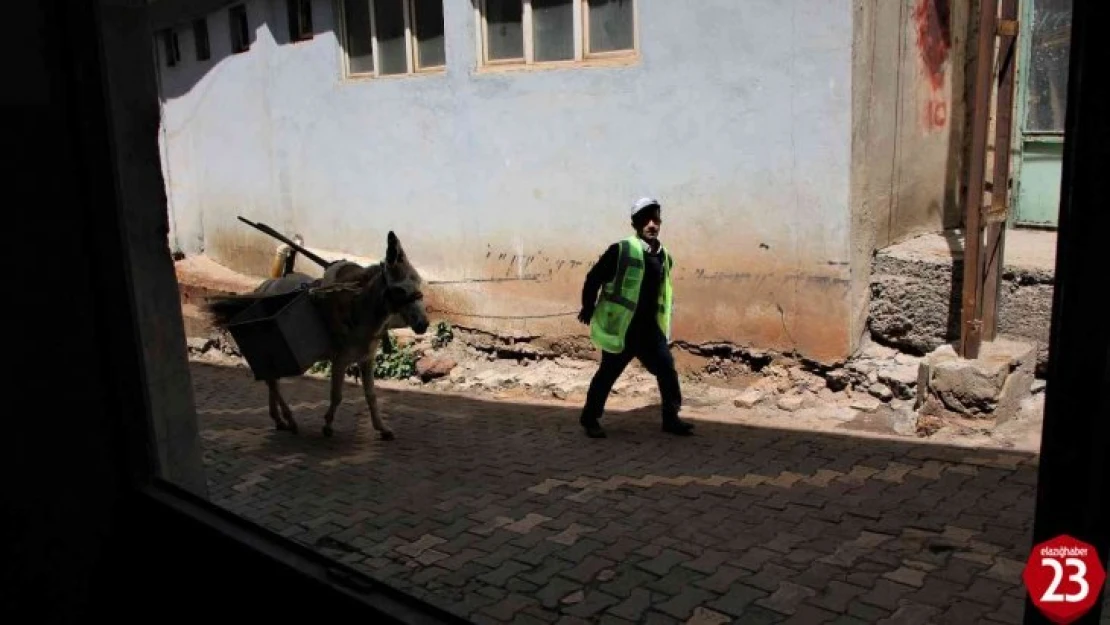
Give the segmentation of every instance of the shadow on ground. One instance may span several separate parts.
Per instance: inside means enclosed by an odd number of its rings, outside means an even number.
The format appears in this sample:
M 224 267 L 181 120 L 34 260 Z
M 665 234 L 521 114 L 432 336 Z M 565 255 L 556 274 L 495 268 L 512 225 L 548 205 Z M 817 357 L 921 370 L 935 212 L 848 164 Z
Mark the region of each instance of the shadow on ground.
M 381 442 L 372 431 L 360 388 L 348 385 L 332 439 L 320 435 L 327 382 L 305 378 L 283 382 L 283 392 L 294 408 L 302 434 L 275 433 L 267 413 L 265 387 L 245 369 L 192 364 L 212 500 L 254 521 L 363 569 L 369 574 L 478 622 L 682 622 L 696 616 L 706 622 L 859 622 L 1020 623 L 1025 597 L 1020 575 L 1030 548 L 1037 464 L 1032 455 L 699 421 L 696 437 L 678 438 L 660 433 L 656 410 L 642 409 L 607 415 L 608 440 L 585 439 L 577 424 L 578 406 L 520 404 L 414 391 L 379 390 L 380 403 L 398 439 Z

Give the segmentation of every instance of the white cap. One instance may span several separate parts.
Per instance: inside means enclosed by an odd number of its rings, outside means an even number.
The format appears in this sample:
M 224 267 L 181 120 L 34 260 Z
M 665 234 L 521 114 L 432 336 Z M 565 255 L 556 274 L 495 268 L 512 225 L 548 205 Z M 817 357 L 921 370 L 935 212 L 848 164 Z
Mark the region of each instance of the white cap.
M 644 197 L 637 200 L 631 207 L 631 215 L 634 215 L 646 208 L 653 206 L 661 208 L 660 203 L 656 199 L 648 197 Z

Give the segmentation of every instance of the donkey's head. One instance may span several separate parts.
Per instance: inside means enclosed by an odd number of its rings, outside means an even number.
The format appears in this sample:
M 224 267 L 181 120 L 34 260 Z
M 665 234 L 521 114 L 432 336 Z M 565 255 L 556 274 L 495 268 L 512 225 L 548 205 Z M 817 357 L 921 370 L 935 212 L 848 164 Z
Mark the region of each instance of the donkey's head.
M 391 230 L 387 237 L 387 251 L 383 272 L 386 288 L 385 296 L 387 308 L 390 314 L 400 317 L 408 327 L 418 334 L 424 334 L 429 325 L 422 294 L 423 281 L 416 269 L 411 265 L 396 235 Z

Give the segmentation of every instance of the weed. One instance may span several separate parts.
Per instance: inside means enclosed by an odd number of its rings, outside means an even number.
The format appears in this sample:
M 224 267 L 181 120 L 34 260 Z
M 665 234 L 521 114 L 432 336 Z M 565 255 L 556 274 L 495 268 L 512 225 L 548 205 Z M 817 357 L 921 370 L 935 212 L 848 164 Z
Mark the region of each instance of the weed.
M 378 379 L 406 379 L 415 375 L 417 358 L 415 353 L 409 345 L 403 348 L 398 346 L 391 333 L 387 332 L 385 339 L 391 348 L 390 354 L 386 354 L 384 347 L 376 354 L 374 376 Z
M 435 335 L 432 341 L 433 348 L 439 349 L 450 343 L 454 339 L 453 329 L 450 324 L 444 321 L 437 323 Z
M 385 354 L 385 344 L 381 347 L 375 357 L 375 364 L 374 375 L 376 379 L 407 379 L 416 373 L 417 356 L 410 347 L 399 348 L 391 333 L 387 333 L 385 339 L 392 349 L 391 353 Z M 309 368 L 308 373 L 330 375 L 331 363 L 325 360 L 316 362 Z M 357 365 L 351 365 L 346 372 L 347 376 L 358 379 L 359 373 Z M 439 334 L 437 328 L 437 339 Z

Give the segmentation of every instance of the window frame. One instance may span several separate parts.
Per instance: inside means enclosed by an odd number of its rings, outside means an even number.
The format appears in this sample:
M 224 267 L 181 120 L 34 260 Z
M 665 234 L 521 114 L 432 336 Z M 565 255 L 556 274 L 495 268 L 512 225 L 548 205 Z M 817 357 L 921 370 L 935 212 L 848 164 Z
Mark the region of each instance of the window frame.
M 629 49 L 600 52 L 589 52 L 589 22 L 590 0 L 572 0 L 574 58 L 554 61 L 536 61 L 533 37 L 533 17 L 532 0 L 522 0 L 522 30 L 524 57 L 512 59 L 489 59 L 487 0 L 478 0 L 474 5 L 477 33 L 476 50 L 479 70 L 497 70 L 531 68 L 537 69 L 624 63 L 638 60 L 640 48 L 638 6 L 637 0 L 632 0 L 632 12 L 633 46 Z
M 177 67 L 182 61 L 182 56 L 180 51 L 179 36 L 176 28 L 167 28 L 162 30 L 159 37 L 165 57 L 165 62 L 167 67 Z
M 228 17 L 229 31 L 231 42 L 231 49 L 233 54 L 240 54 L 249 51 L 251 47 L 250 34 L 250 25 L 249 14 L 246 3 L 241 3 L 230 6 L 227 13 Z M 241 14 L 244 23 L 242 32 L 243 40 L 240 45 L 237 33 L 237 17 Z
M 294 43 L 311 40 L 314 38 L 314 21 L 312 0 L 286 0 L 289 40 Z M 307 11 L 307 20 L 302 19 L 305 15 L 304 11 Z
M 207 16 L 202 16 L 192 21 L 192 28 L 194 43 L 194 52 L 197 61 L 208 61 L 211 57 L 211 43 L 210 32 L 208 28 L 208 23 Z M 203 50 L 204 54 L 202 56 L 202 39 L 201 35 L 203 32 Z
M 416 13 L 414 3 L 423 0 L 402 0 L 402 11 L 405 27 L 406 69 L 404 73 L 381 74 L 380 50 L 377 38 L 376 0 L 340 0 L 338 15 L 341 33 L 340 47 L 342 51 L 341 58 L 343 78 L 349 80 L 390 79 L 427 75 L 442 74 L 446 72 L 446 24 L 440 24 L 444 32 L 445 59 L 442 65 L 421 67 L 419 63 L 419 53 L 417 35 Z M 373 72 L 352 72 L 349 53 L 349 32 L 346 7 L 347 2 L 362 2 L 367 4 L 369 11 L 371 49 Z M 443 8 L 444 0 L 439 0 L 441 8 L 441 21 L 443 18 Z
M 625 57 L 639 52 L 639 35 L 638 4 L 637 0 L 629 0 L 632 4 L 632 32 L 633 40 L 631 49 L 596 52 L 589 52 L 589 18 L 590 4 L 589 0 L 580 0 L 582 6 L 581 23 L 582 34 L 581 43 L 585 59 L 608 59 Z

